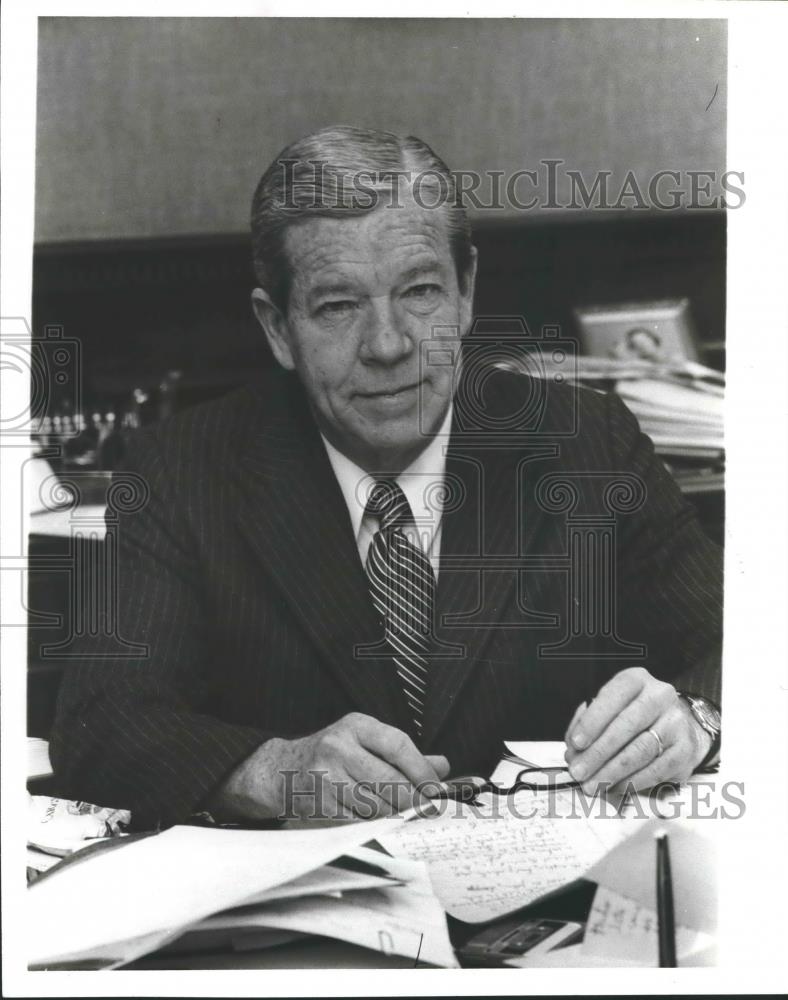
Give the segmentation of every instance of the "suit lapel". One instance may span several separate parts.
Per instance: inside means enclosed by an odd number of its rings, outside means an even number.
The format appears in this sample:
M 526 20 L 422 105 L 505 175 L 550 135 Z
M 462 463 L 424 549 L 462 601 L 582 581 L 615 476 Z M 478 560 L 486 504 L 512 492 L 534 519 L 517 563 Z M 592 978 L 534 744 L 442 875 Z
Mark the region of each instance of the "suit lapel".
M 283 375 L 281 398 L 260 402 L 259 431 L 250 436 L 242 452 L 237 483 L 239 527 L 313 643 L 359 710 L 407 730 L 409 723 L 404 697 L 391 660 L 384 657 L 359 655 L 359 647 L 377 645 L 384 633 L 369 596 L 366 576 L 359 558 L 349 513 L 318 432 L 294 378 Z
M 464 499 L 461 504 L 443 514 L 440 568 L 436 600 L 436 638 L 426 699 L 424 726 L 426 746 L 432 745 L 458 702 L 463 688 L 482 658 L 492 632 L 486 617 L 490 609 L 500 610 L 508 601 L 517 578 L 510 572 L 481 572 L 481 557 L 506 550 L 512 526 L 513 492 L 505 480 L 502 467 L 481 449 L 458 445 L 453 433 L 447 457 L 446 472 L 448 489 L 458 488 Z
M 507 621 L 507 609 L 514 599 L 519 575 L 515 569 L 503 567 L 494 557 L 512 557 L 532 551 L 545 515 L 535 500 L 535 484 L 543 471 L 535 472 L 531 460 L 554 456 L 555 446 L 536 443 L 531 450 L 521 443 L 516 450 L 469 442 L 463 443 L 454 426 L 447 456 L 446 474 L 449 491 L 454 483 L 466 500 L 444 514 L 437 598 L 435 658 L 431 660 L 424 724 L 426 751 L 438 746 L 437 739 L 459 701 L 463 688 L 483 658 L 498 624 Z

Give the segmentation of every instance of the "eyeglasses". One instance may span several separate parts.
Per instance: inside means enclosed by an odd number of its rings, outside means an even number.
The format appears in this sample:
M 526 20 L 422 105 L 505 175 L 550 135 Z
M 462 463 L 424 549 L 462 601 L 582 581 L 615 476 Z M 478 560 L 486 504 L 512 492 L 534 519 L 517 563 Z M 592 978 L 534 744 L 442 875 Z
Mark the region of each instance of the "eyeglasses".
M 568 768 L 560 766 L 549 766 L 545 767 L 527 767 L 520 770 L 517 775 L 513 784 L 508 787 L 489 784 L 489 789 L 493 794 L 504 795 L 514 794 L 522 790 L 539 791 L 551 791 L 565 788 L 580 787 L 580 782 L 572 778 Z
M 446 783 L 450 788 L 441 797 L 454 799 L 464 802 L 473 802 L 479 795 L 487 793 L 499 796 L 508 796 L 524 790 L 533 792 L 552 791 L 575 787 L 579 787 L 580 783 L 572 778 L 568 769 L 560 766 L 536 767 L 530 766 L 520 770 L 517 774 L 514 783 L 509 786 L 500 785 L 475 777 L 462 777 L 451 779 Z

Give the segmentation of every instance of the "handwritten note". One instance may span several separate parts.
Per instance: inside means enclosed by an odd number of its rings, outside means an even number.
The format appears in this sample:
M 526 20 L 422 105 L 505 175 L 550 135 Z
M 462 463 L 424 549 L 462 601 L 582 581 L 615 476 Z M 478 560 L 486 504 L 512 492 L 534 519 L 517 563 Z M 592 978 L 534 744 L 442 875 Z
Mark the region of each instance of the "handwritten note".
M 426 862 L 437 897 L 450 915 L 467 922 L 481 922 L 507 914 L 580 877 L 626 834 L 626 825 L 616 818 L 595 819 L 573 810 L 570 796 L 535 795 L 527 792 L 513 798 L 515 811 L 486 798 L 482 809 L 459 809 L 434 819 L 413 820 L 380 839 L 388 851 Z
M 677 924 L 712 933 L 716 932 L 717 914 L 715 824 L 704 821 L 672 820 L 667 824 L 655 819 L 628 825 L 636 832 L 603 858 L 587 875 L 590 879 L 652 911 L 656 909 L 656 864 L 655 833 L 664 829 L 669 833 L 674 902 Z
M 589 955 L 615 957 L 636 961 L 643 966 L 656 966 L 658 962 L 658 925 L 656 912 L 623 895 L 602 885 L 597 890 L 587 923 L 582 952 Z M 714 940 L 709 935 L 678 925 L 676 929 L 676 940 L 677 952 L 680 959 L 708 948 Z

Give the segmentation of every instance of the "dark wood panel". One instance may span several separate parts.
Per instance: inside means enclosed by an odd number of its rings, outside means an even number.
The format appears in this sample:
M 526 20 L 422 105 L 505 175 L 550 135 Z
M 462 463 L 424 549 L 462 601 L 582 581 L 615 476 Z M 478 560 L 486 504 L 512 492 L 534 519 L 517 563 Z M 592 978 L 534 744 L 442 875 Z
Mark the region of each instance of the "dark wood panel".
M 82 347 L 84 385 L 89 405 L 126 395 L 136 385 L 155 386 L 169 368 L 182 370 L 185 398 L 202 398 L 236 384 L 272 362 L 250 310 L 249 295 L 254 284 L 247 236 L 236 236 L 40 245 L 34 256 L 34 331 L 40 336 L 47 325 L 63 326 L 64 335 L 78 338 Z M 725 215 L 714 211 L 689 213 L 574 219 L 544 224 L 505 221 L 477 223 L 474 236 L 481 256 L 475 310 L 480 317 L 521 315 L 535 336 L 543 324 L 556 324 L 573 335 L 572 311 L 577 305 L 687 296 L 702 343 L 724 342 L 725 292 Z M 721 363 L 719 350 L 711 363 Z

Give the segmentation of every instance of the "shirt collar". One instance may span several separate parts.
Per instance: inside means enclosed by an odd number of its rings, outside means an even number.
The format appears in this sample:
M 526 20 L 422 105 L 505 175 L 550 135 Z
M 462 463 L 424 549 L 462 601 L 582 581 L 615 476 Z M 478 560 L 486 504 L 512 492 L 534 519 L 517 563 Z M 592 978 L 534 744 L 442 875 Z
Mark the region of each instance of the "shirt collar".
M 395 479 L 407 498 L 417 523 L 424 523 L 430 534 L 434 534 L 440 521 L 442 512 L 439 503 L 445 475 L 447 445 L 452 422 L 453 406 L 450 402 L 442 426 L 415 460 Z M 321 433 L 322 439 L 348 509 L 355 538 L 359 539 L 367 499 L 369 474 L 333 446 Z

